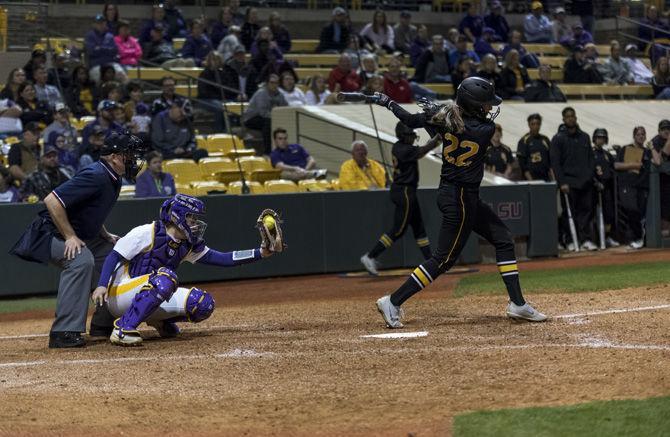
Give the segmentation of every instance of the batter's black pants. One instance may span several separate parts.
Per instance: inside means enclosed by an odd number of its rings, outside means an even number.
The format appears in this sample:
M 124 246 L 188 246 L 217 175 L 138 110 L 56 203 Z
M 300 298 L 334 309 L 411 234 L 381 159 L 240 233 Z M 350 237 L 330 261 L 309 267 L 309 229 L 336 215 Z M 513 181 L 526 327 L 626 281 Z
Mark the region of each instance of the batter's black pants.
M 420 206 L 417 197 L 416 188 L 405 186 L 392 185 L 390 191 L 390 196 L 391 200 L 395 206 L 393 224 L 390 230 L 382 235 L 373 248 L 367 254 L 372 258 L 376 258 L 385 250 L 404 235 L 408 227 L 411 226 L 418 246 L 426 259 L 430 257 L 430 248 L 422 217 Z
M 595 215 L 594 200 L 594 186 L 588 185 L 579 189 L 571 187 L 568 196 L 571 210 L 577 233 L 578 244 L 582 244 L 588 240 L 593 241 L 593 220 Z M 559 236 L 562 242 L 566 244 L 572 242 L 568 215 L 565 200 L 565 194 L 559 191 L 561 204 L 563 211 L 559 221 Z
M 498 267 L 511 300 L 518 305 L 524 305 L 524 301 L 519 284 L 517 264 L 514 251 L 514 244 L 511 233 L 507 227 L 488 205 L 481 201 L 478 188 L 467 188 L 445 183 L 438 190 L 437 205 L 442 214 L 442 220 L 437 247 L 431 258 L 414 270 L 406 282 L 390 297 L 393 305 L 400 305 L 410 297 L 431 283 L 440 275 L 448 270 L 454 265 L 473 230 L 495 247 Z

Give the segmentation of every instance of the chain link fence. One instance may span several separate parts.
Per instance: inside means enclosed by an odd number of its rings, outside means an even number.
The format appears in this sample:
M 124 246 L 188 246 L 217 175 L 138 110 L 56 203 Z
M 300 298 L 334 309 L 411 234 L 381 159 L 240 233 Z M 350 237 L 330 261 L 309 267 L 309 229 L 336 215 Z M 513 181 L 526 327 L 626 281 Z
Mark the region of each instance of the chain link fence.
M 48 7 L 47 3 L 26 3 L 0 2 L 0 9 L 7 10 L 7 18 L 6 39 L 1 46 L 8 51 L 29 50 L 39 41 L 40 37 L 46 34 L 47 25 Z

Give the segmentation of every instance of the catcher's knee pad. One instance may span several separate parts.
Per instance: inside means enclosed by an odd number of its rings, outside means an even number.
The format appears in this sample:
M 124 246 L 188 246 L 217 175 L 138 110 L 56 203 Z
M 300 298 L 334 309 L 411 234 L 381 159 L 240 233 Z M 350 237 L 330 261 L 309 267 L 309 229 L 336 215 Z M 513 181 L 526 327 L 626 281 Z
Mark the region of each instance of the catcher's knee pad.
M 214 310 L 215 306 L 215 302 L 212 296 L 205 291 L 194 287 L 189 292 L 186 302 L 186 313 L 189 321 L 195 323 L 203 321 L 210 317 Z
M 176 290 L 178 285 L 178 279 L 176 274 L 172 270 L 162 267 L 151 275 L 148 282 L 151 286 L 151 290 L 157 297 L 163 301 L 169 300 L 172 295 Z

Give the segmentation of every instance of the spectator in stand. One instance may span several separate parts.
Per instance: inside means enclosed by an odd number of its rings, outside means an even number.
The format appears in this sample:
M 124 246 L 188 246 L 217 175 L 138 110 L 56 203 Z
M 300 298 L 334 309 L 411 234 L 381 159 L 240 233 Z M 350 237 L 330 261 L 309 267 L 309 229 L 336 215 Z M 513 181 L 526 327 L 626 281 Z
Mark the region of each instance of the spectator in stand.
M 384 76 L 384 89 L 383 93 L 390 97 L 394 101 L 398 103 L 413 103 L 414 99 L 411 85 L 403 75 L 402 68 L 402 62 L 396 57 L 392 57 L 387 64 L 388 70 Z
M 361 67 L 360 62 L 364 57 L 369 56 L 373 56 L 373 60 L 375 55 L 362 46 L 359 36 L 355 34 L 351 34 L 349 39 L 349 43 L 345 49 L 342 53 L 349 55 L 353 69 L 357 70 Z
M 524 20 L 524 33 L 526 41 L 530 43 L 552 43 L 552 23 L 544 13 L 543 6 L 540 1 L 533 1 L 531 4 L 531 13 L 526 16 Z
M 52 111 L 58 103 L 63 103 L 63 99 L 61 93 L 55 86 L 47 84 L 47 69 L 43 66 L 38 66 L 33 71 L 34 86 L 37 100 L 42 103 L 44 103 Z
M 630 65 L 622 59 L 620 55 L 621 49 L 620 44 L 615 41 L 611 43 L 610 51 L 610 55 L 604 63 L 599 66 L 599 71 L 605 81 L 609 84 L 633 84 L 633 75 L 630 69 Z
M 551 80 L 551 66 L 544 64 L 539 67 L 539 78 L 531 82 L 526 88 L 524 94 L 525 102 L 567 102 L 566 97 L 554 81 Z
M 169 26 L 167 21 L 165 19 L 165 12 L 163 4 L 155 4 L 152 9 L 152 18 L 145 21 L 140 32 L 140 35 L 138 39 L 141 45 L 147 44 L 152 41 L 151 32 L 158 24 L 166 31 L 162 33 L 162 37 L 167 41 L 171 41 L 171 38 L 168 33 L 167 30 Z
M 494 29 L 495 35 L 494 41 L 507 42 L 509 37 L 510 27 L 506 19 L 502 14 L 503 10 L 502 3 L 498 0 L 492 0 L 490 13 L 484 17 L 484 26 Z
M 284 61 L 282 57 L 277 57 L 275 52 L 270 49 L 270 41 L 262 39 L 258 41 L 258 53 L 256 56 L 252 56 L 251 63 L 254 69 L 257 73 L 255 76 L 256 83 L 258 84 L 267 80 L 267 77 L 271 74 L 275 74 L 279 76 L 285 71 L 290 71 L 294 72 L 292 65 L 288 62 Z
M 384 78 L 379 75 L 373 75 L 368 78 L 363 89 L 360 91 L 364 94 L 368 95 L 372 95 L 375 93 L 383 93 L 384 87 Z
M 269 27 L 265 26 L 260 29 L 253 43 L 252 43 L 250 52 L 252 56 L 257 56 L 259 52 L 259 45 L 262 41 L 269 43 L 269 49 L 271 56 L 275 59 L 283 59 L 283 54 L 282 50 L 274 39 L 273 34 Z
M 530 83 L 530 79 L 524 66 L 519 63 L 519 53 L 515 50 L 510 50 L 505 56 L 503 67 L 501 73 L 501 78 L 496 91 L 503 99 L 510 100 L 523 100 L 526 85 Z
M 224 61 L 225 62 L 233 56 L 235 49 L 239 46 L 245 47 L 241 43 L 240 39 L 241 33 L 240 27 L 236 25 L 230 26 L 230 33 L 223 38 L 219 44 L 217 50 L 223 57 Z
M 77 147 L 77 131 L 75 127 L 70 124 L 70 112 L 69 107 L 62 103 L 56 103 L 54 114 L 54 121 L 43 130 L 42 135 L 42 139 L 46 144 L 52 133 L 56 133 L 63 137 L 64 141 L 62 145 L 57 146 L 63 149 L 76 151 Z M 67 160 L 60 159 L 63 164 L 68 166 Z M 74 171 L 78 169 L 78 164 L 73 166 Z
M 331 23 L 322 28 L 319 40 L 319 44 L 316 51 L 320 53 L 341 53 L 347 46 L 350 38 L 350 29 L 347 25 L 347 13 L 343 8 L 338 6 L 333 9 Z
M 67 103 L 75 117 L 80 117 L 90 115 L 94 113 L 94 109 L 97 101 L 97 93 L 95 85 L 89 78 L 88 69 L 83 66 L 77 66 L 72 73 L 71 87 L 67 90 L 66 99 Z
M 150 32 L 151 40 L 143 45 L 143 58 L 146 60 L 163 68 L 188 67 L 196 66 L 193 60 L 185 60 L 177 56 L 172 43 L 164 38 L 165 30 L 164 24 L 156 23 Z
M 327 171 L 324 169 L 316 169 L 316 162 L 312 156 L 299 144 L 289 144 L 287 131 L 283 128 L 279 127 L 273 131 L 273 138 L 275 146 L 270 155 L 271 162 L 273 167 L 281 171 L 281 178 L 296 181 L 314 178 L 322 178 L 326 176 Z
M 204 22 L 200 19 L 193 19 L 191 27 L 191 33 L 186 38 L 184 45 L 181 50 L 181 55 L 184 60 L 191 59 L 193 60 L 196 66 L 200 67 L 205 58 L 214 49 L 208 36 L 204 33 L 205 29 Z
M 563 213 L 561 217 L 559 241 L 563 243 L 568 243 L 568 251 L 576 249 L 571 239 L 565 199 L 567 194 L 576 227 L 578 240 L 582 242 L 581 249 L 587 251 L 596 250 L 597 246 L 593 242 L 593 231 L 592 226 L 594 198 L 594 157 L 589 136 L 578 127 L 575 109 L 566 106 L 562 112 L 564 127 L 551 139 L 550 156 L 550 162 L 559 187 L 562 194 L 560 196 Z
M 589 33 L 593 35 L 595 31 L 594 3 L 593 0 L 572 0 L 572 14 L 579 16 L 582 25 Z
M 361 140 L 357 140 L 352 143 L 352 158 L 344 162 L 341 166 L 339 176 L 340 190 L 360 190 L 383 189 L 386 184 L 386 175 L 384 167 L 377 162 L 368 158 L 368 149 L 366 143 Z
M 478 2 L 470 2 L 465 17 L 459 22 L 459 30 L 461 34 L 465 35 L 470 42 L 474 43 L 481 36 L 484 25 L 484 20 L 480 13 L 479 9 L 480 3 Z
M 152 102 L 151 108 L 151 112 L 153 116 L 171 107 L 175 101 L 182 100 L 182 98 L 176 95 L 176 80 L 171 76 L 164 76 L 161 80 L 162 94 Z
M 270 14 L 268 21 L 268 26 L 270 30 L 274 40 L 278 46 L 282 53 L 286 53 L 290 52 L 292 44 L 290 34 L 286 26 L 281 23 L 281 15 L 275 11 Z
M 587 31 L 583 28 L 581 24 L 574 24 L 573 29 L 572 36 L 559 41 L 565 48 L 572 49 L 578 45 L 585 46 L 590 43 L 594 42 L 592 35 Z
M 476 75 L 476 67 L 473 60 L 467 56 L 463 56 L 459 61 L 456 67 L 452 72 L 451 76 L 454 90 L 456 90 L 462 81 L 469 77 Z
M 123 96 L 123 86 L 119 82 L 113 81 L 109 81 L 102 84 L 100 88 L 99 97 L 104 100 L 110 100 L 120 104 Z
M 119 61 L 122 66 L 137 66 L 142 56 L 142 49 L 138 41 L 130 33 L 130 26 L 128 22 L 124 20 L 120 20 L 118 26 L 118 34 L 114 38 L 119 54 Z
M 515 160 L 512 152 L 510 148 L 502 143 L 502 126 L 496 122 L 494 133 L 491 139 L 491 146 L 487 150 L 485 158 L 485 169 L 498 175 L 508 179 L 511 179 L 513 169 L 512 165 Z
M 223 83 L 225 78 L 225 72 L 223 66 L 223 60 L 220 54 L 215 51 L 211 51 L 206 57 L 203 65 L 204 68 L 199 77 L 198 85 L 198 105 L 204 110 L 213 114 L 215 122 L 215 127 L 218 132 L 223 132 L 226 128 L 223 104 L 225 93 L 220 87 Z
M 248 7 L 246 11 L 245 17 L 245 21 L 241 29 L 241 41 L 245 48 L 248 52 L 251 50 L 251 46 L 257 35 L 260 29 L 260 25 L 258 23 L 257 9 L 252 7 Z
M 93 27 L 86 35 L 84 44 L 89 67 L 90 69 L 89 74 L 93 81 L 99 82 L 101 76 L 100 71 L 101 66 L 109 64 L 113 65 L 117 73 L 121 76 L 125 77 L 125 71 L 118 62 L 119 58 L 118 49 L 114 40 L 114 36 L 108 32 L 105 18 L 100 14 L 94 18 Z
M 488 54 L 483 56 L 481 61 L 479 70 L 478 70 L 476 75 L 485 79 L 494 84 L 498 89 L 501 76 L 500 71 L 498 68 L 497 61 L 496 57 L 492 54 Z
M 225 36 L 226 37 L 230 32 L 230 28 L 234 25 L 232 12 L 230 6 L 225 6 L 220 9 L 218 20 L 213 21 L 210 25 L 207 33 L 209 34 L 213 46 L 218 47 Z
M 658 59 L 651 82 L 655 98 L 658 99 L 670 99 L 670 65 L 668 57 L 662 57 Z
M 603 79 L 598 70 L 596 63 L 585 60 L 584 55 L 584 48 L 581 46 L 577 46 L 573 51 L 572 56 L 567 59 L 563 68 L 564 74 L 564 78 L 563 82 L 568 83 L 589 84 L 587 83 L 598 84 L 603 83 Z
M 90 129 L 90 134 L 88 137 L 88 144 L 85 146 L 81 145 L 79 152 L 80 157 L 79 162 L 79 168 L 82 169 L 87 167 L 100 159 L 101 154 L 101 150 L 103 146 L 107 131 L 108 130 L 99 125 L 96 125 Z
M 148 106 L 144 105 L 138 105 L 135 110 L 135 112 L 132 116 L 128 118 L 130 120 L 129 127 L 132 133 L 140 138 L 146 145 L 150 145 L 150 134 L 152 119 L 150 115 Z
M 342 54 L 338 61 L 338 65 L 331 70 L 328 80 L 329 90 L 332 92 L 355 92 L 360 90 L 363 84 L 361 77 L 357 73 L 354 69 L 352 69 L 350 56 L 346 54 Z
M 16 203 L 20 201 L 20 195 L 17 189 L 13 184 L 13 180 L 7 168 L 3 166 L 0 166 L 0 203 Z
M 113 3 L 104 3 L 103 10 L 102 14 L 106 21 L 107 31 L 113 35 L 117 35 L 119 32 L 119 28 L 121 24 L 119 17 L 119 13 L 117 5 Z
M 71 55 L 71 51 L 68 49 L 56 49 L 52 54 L 52 67 L 47 70 L 47 76 L 48 74 L 47 83 L 56 87 L 57 87 L 62 94 L 64 93 L 66 89 L 70 87 L 72 74 L 72 66 L 75 62 L 75 59 Z
M 666 164 L 670 159 L 670 120 L 664 119 L 659 122 L 658 129 L 658 134 L 650 141 L 651 150 L 654 163 L 658 165 Z M 664 222 L 665 227 L 670 219 L 670 175 L 662 171 L 659 173 L 660 181 L 661 217 Z
M 18 92 L 18 88 L 21 84 L 25 82 L 27 78 L 23 69 L 19 68 L 15 68 L 10 71 L 5 86 L 0 93 L 0 99 L 9 99 L 15 102 L 18 100 L 19 96 Z
M 287 102 L 289 106 L 297 107 L 306 105 L 307 103 L 306 97 L 302 90 L 296 86 L 296 78 L 293 72 L 289 71 L 286 71 L 280 75 L 280 86 L 279 90 Z
M 426 50 L 419 58 L 416 65 L 415 74 L 411 81 L 419 83 L 433 83 L 438 82 L 443 83 L 451 81 L 450 70 L 450 63 L 449 58 L 444 49 L 444 40 L 441 34 L 432 36 L 432 43 L 430 49 Z
M 60 165 L 59 160 L 59 152 L 55 145 L 48 144 L 44 148 L 44 152 L 41 157 L 37 169 L 28 175 L 21 188 L 21 196 L 23 200 L 32 203 L 43 200 L 52 190 L 66 182 L 72 178 L 73 174 L 69 169 Z
M 649 189 L 649 175 L 651 164 L 654 159 L 650 148 L 645 147 L 646 137 L 646 131 L 644 127 L 638 126 L 633 129 L 634 142 L 620 149 L 617 153 L 617 162 L 613 165 L 618 174 L 618 192 L 619 208 L 625 212 L 626 222 L 628 229 L 629 248 L 634 249 L 641 249 L 644 245 L 644 227 Z
M 165 21 L 168 23 L 168 35 L 171 41 L 173 38 L 186 37 L 187 35 L 187 23 L 181 11 L 176 7 L 175 0 L 164 0 Z
M 432 41 L 428 36 L 428 28 L 424 25 L 419 25 L 417 32 L 417 35 L 412 42 L 410 48 L 409 52 L 410 58 L 410 62 L 413 67 L 416 67 L 418 61 L 423 53 L 431 47 Z
M 461 35 L 460 31 L 456 27 L 452 27 L 447 31 L 447 36 L 444 41 L 444 46 L 445 52 L 449 53 L 457 48 L 458 40 Z
M 365 44 L 364 45 L 369 51 L 377 54 L 388 53 L 392 53 L 394 50 L 394 38 L 395 38 L 393 29 L 387 22 L 386 14 L 381 10 L 376 10 L 373 15 L 372 22 L 365 25 L 359 34 L 363 39 Z
M 594 164 L 595 169 L 594 173 L 594 177 L 596 181 L 596 195 L 594 200 L 597 206 L 601 201 L 606 238 L 605 243 L 606 247 L 619 247 L 620 243 L 613 238 L 613 234 L 615 222 L 615 200 L 614 165 L 615 159 L 606 148 L 608 141 L 608 133 L 606 129 L 598 128 L 594 130 L 592 137 L 593 142 Z
M 322 105 L 335 103 L 335 95 L 328 90 L 327 83 L 325 77 L 317 74 L 311 77 L 308 82 L 309 88 L 305 95 L 306 100 L 308 105 Z
M 573 38 L 573 33 L 572 29 L 566 22 L 566 10 L 562 7 L 556 7 L 554 14 L 554 19 L 552 23 L 552 41 L 555 43 L 561 43 L 564 41 L 571 41 Z
M 658 10 L 656 6 L 651 5 L 647 7 L 646 17 L 642 20 L 638 31 L 638 35 L 641 40 L 638 44 L 639 50 L 644 51 L 646 48 L 648 42 L 658 38 L 670 38 L 670 27 L 665 20 L 661 19 L 659 16 Z M 652 27 L 660 29 L 660 31 L 650 28 Z
M 4 139 L 8 136 L 16 135 L 21 133 L 23 129 L 23 125 L 21 120 L 22 110 L 13 100 L 7 99 L 0 99 L 0 138 Z
M 366 54 L 360 58 L 361 65 L 357 71 L 363 82 L 365 83 L 369 77 L 379 74 L 377 61 L 374 54 Z
M 495 33 L 493 29 L 488 27 L 486 27 L 482 30 L 482 34 L 480 38 L 478 38 L 474 45 L 474 49 L 477 55 L 481 58 L 487 54 L 491 54 L 497 57 L 500 56 L 500 52 L 493 47 L 491 43 L 495 41 Z
M 399 22 L 393 27 L 394 37 L 394 44 L 395 50 L 399 51 L 404 54 L 409 54 L 411 45 L 418 35 L 417 27 L 411 24 L 411 12 L 404 10 L 399 13 Z
M 147 154 L 145 158 L 147 165 L 147 169 L 136 178 L 135 193 L 135 198 L 162 197 L 172 196 L 177 193 L 173 176 L 169 173 L 163 172 L 162 166 L 163 158 L 160 152 L 152 151 Z
M 589 43 L 584 46 L 584 59 L 589 62 L 600 63 L 599 59 L 599 55 L 597 51 L 597 46 L 593 43 Z
M 145 113 L 149 113 L 149 107 L 143 100 L 143 88 L 140 82 L 131 81 L 127 84 L 126 89 L 126 93 L 127 99 L 123 105 L 123 108 L 126 114 L 126 119 L 131 119 L 137 112 L 137 111 L 141 106 Z
M 477 65 L 480 61 L 480 57 L 472 50 L 468 50 L 467 45 L 468 41 L 466 37 L 462 35 L 457 38 L 456 49 L 451 51 L 448 59 L 449 63 L 449 67 L 453 69 L 456 68 L 460 60 L 464 57 L 470 57 Z M 435 39 L 433 42 L 433 50 L 435 50 Z
M 24 65 L 23 70 L 26 76 L 26 79 L 30 80 L 33 76 L 33 69 L 38 66 L 45 66 L 47 62 L 47 59 L 45 51 L 41 49 L 34 49 L 31 54 L 31 57 L 28 62 Z
M 279 90 L 279 77 L 272 73 L 268 78 L 264 87 L 260 88 L 251 98 L 250 102 L 242 116 L 242 121 L 244 126 L 250 129 L 262 130 L 264 153 L 269 156 L 271 150 L 271 112 L 274 107 L 288 106 L 286 100 Z
M 624 62 L 628 64 L 630 71 L 632 75 L 633 83 L 638 84 L 649 84 L 653 76 L 652 72 L 636 54 L 637 50 L 637 46 L 634 44 L 627 44 L 625 50 L 626 56 L 622 58 Z
M 20 142 L 11 145 L 7 158 L 9 171 L 13 179 L 17 180 L 23 183 L 29 174 L 36 170 L 39 162 L 40 150 L 39 140 L 41 132 L 39 124 L 35 122 L 25 124 L 21 140 Z
M 231 13 L 233 17 L 233 24 L 240 26 L 244 23 L 244 14 L 240 10 L 240 0 L 228 0 L 228 6 L 230 7 Z
M 35 88 L 31 82 L 26 81 L 18 87 L 19 98 L 17 102 L 18 106 L 22 109 L 21 120 L 24 126 L 28 123 L 33 122 L 37 122 L 41 123 L 45 126 L 52 122 L 52 114 L 47 104 L 37 100 Z
M 159 151 L 167 159 L 191 159 L 198 161 L 208 155 L 206 150 L 197 148 L 195 136 L 190 120 L 192 116 L 192 110 L 191 103 L 187 100 L 174 101 L 170 108 L 161 112 L 154 117 L 151 130 L 152 144 L 155 150 Z
M 542 118 L 540 114 L 535 113 L 528 116 L 529 133 L 523 136 L 518 142 L 516 154 L 523 177 L 527 180 L 540 180 L 548 182 L 555 180 L 553 172 L 550 163 L 550 139 L 540 133 Z
M 125 131 L 122 125 L 118 124 L 115 120 L 114 111 L 121 106 L 114 101 L 106 100 L 102 100 L 98 105 L 97 109 L 98 115 L 95 120 L 85 126 L 82 131 L 82 141 L 81 150 L 87 150 L 89 145 L 89 138 L 95 127 L 99 126 L 104 129 L 106 137 L 114 131 L 122 135 Z
M 256 78 L 256 71 L 246 59 L 244 47 L 240 44 L 235 48 L 233 56 L 224 63 L 223 72 L 224 70 L 223 85 L 227 87 L 224 91 L 225 96 L 227 100 L 245 102 L 249 100 L 249 96 L 253 96 L 258 88 Z
M 528 52 L 521 42 L 522 38 L 522 33 L 514 29 L 510 36 L 510 41 L 503 49 L 501 54 L 503 59 L 509 51 L 513 49 L 519 53 L 520 59 L 520 63 L 527 68 L 538 68 L 540 64 L 539 60 L 535 54 Z

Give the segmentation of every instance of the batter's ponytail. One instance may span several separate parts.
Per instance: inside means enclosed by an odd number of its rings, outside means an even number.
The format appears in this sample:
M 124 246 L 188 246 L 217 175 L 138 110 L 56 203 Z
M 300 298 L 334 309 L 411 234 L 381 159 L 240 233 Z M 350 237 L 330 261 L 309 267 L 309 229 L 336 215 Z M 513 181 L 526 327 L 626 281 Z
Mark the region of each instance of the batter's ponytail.
M 452 100 L 448 100 L 431 118 L 430 123 L 433 124 L 443 126 L 450 132 L 455 133 L 462 133 L 464 130 L 464 122 L 462 116 L 462 109 Z

